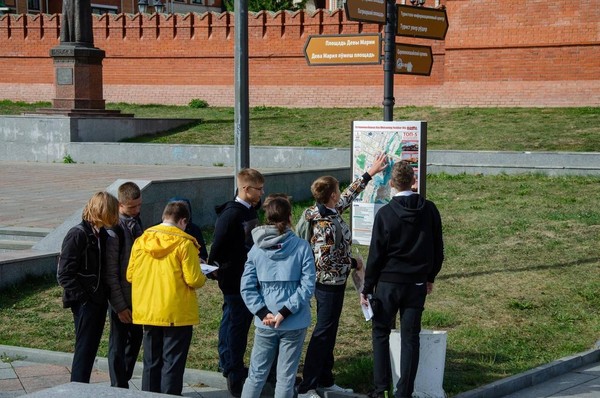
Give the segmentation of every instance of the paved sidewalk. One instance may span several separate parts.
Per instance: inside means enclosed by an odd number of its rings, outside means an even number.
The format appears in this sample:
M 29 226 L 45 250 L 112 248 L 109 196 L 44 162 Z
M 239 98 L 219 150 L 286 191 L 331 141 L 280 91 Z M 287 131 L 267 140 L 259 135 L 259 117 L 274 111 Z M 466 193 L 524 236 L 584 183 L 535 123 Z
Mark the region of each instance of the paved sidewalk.
M 56 228 L 77 209 L 82 207 L 94 192 L 104 190 L 117 179 L 137 179 L 144 180 L 209 176 L 233 175 L 233 169 L 224 167 L 168 166 L 73 164 L 50 163 L 0 162 L 0 227 L 14 226 L 40 228 Z

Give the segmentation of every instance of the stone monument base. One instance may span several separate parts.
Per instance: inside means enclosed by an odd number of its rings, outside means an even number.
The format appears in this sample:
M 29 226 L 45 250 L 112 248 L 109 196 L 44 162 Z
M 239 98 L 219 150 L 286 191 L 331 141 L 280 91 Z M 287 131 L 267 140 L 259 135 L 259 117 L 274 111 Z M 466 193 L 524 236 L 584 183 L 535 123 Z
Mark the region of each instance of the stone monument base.
M 37 113 L 58 115 L 96 117 L 116 117 L 123 116 L 129 117 L 133 115 L 123 115 L 118 111 L 106 111 L 103 96 L 102 62 L 105 57 L 105 52 L 86 43 L 62 43 L 50 50 L 50 55 L 53 59 L 55 74 L 55 97 L 52 101 L 52 108 L 40 109 Z

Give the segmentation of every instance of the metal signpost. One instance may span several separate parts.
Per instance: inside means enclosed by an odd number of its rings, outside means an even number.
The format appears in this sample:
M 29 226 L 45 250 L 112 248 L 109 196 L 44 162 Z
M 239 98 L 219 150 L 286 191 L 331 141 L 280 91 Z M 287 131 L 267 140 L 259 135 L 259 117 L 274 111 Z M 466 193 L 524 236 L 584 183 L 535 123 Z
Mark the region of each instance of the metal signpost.
M 393 107 L 395 103 L 394 92 L 394 74 L 404 74 L 429 76 L 432 70 L 433 58 L 431 47 L 395 43 L 395 36 L 401 36 L 440 40 L 444 40 L 449 26 L 445 9 L 438 9 L 422 7 L 424 1 L 415 1 L 419 6 L 397 5 L 395 0 L 345 0 L 344 8 L 348 20 L 369 23 L 385 24 L 384 35 L 383 67 L 384 71 L 384 121 L 393 121 Z M 325 65 L 360 65 L 378 63 L 371 55 L 376 56 L 380 51 L 380 44 L 378 49 L 371 47 L 367 49 L 354 51 L 342 44 L 345 35 L 321 36 L 309 36 L 304 51 L 308 64 L 312 66 Z M 361 40 L 351 35 L 349 40 Z M 364 54 L 357 58 L 354 54 Z

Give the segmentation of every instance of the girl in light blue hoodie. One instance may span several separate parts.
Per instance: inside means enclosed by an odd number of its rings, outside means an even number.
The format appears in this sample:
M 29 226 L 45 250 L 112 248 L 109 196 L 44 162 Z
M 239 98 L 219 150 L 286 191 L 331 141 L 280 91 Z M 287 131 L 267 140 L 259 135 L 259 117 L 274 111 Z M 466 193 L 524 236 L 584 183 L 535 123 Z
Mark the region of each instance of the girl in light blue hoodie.
M 287 197 L 280 195 L 270 195 L 264 202 L 266 225 L 253 229 L 252 234 L 255 243 L 248 256 L 241 282 L 241 295 L 247 307 L 255 316 L 255 324 L 256 328 L 249 372 L 242 391 L 242 398 L 259 398 L 273 362 L 277 356 L 277 379 L 274 398 L 289 398 L 294 396 L 294 385 L 306 331 L 311 322 L 310 300 L 315 287 L 315 266 L 312 251 L 308 242 L 295 235 L 291 229 L 291 205 Z

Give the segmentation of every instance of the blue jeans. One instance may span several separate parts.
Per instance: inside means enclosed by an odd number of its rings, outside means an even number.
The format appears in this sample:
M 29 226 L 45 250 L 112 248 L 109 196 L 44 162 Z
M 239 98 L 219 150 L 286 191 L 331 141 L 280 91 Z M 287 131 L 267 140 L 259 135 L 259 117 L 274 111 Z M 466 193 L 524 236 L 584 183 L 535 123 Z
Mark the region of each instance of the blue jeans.
M 411 283 L 402 284 L 379 282 L 373 295 L 374 303 L 374 316 L 372 320 L 372 336 L 374 367 L 373 371 L 374 377 L 375 390 L 381 392 L 388 389 L 391 382 L 391 376 L 389 346 L 389 337 L 391 329 L 395 327 L 396 314 L 400 312 L 401 351 L 400 378 L 396 386 L 395 398 L 412 397 L 419 359 L 420 343 L 419 334 L 421 330 L 421 319 L 426 297 L 426 284 L 418 285 Z
M 152 326 L 144 325 L 143 346 L 143 363 L 142 390 L 174 395 L 181 395 L 183 387 L 183 377 L 188 353 L 192 337 L 193 330 L 193 326 L 168 327 Z
M 223 317 L 219 331 L 219 341 L 218 345 L 219 349 L 220 364 L 224 374 L 228 376 L 233 382 L 241 382 L 246 376 L 246 371 L 244 367 L 244 356 L 246 352 L 249 328 L 252 322 L 253 316 L 247 308 L 241 296 L 242 295 L 224 295 Z
M 303 381 L 299 387 L 299 392 L 304 394 L 307 390 L 315 389 L 319 386 L 328 387 L 334 384 L 333 370 L 334 362 L 334 357 L 333 353 L 335 345 L 344 298 L 345 291 L 342 289 L 333 291 L 320 288 L 318 283 L 315 289 L 315 297 L 317 305 L 317 320 L 307 351 L 303 371 Z
M 306 329 L 288 330 L 283 330 L 256 328 L 255 332 L 254 345 L 252 350 L 250 367 L 248 377 L 245 382 L 242 393 L 242 398 L 259 398 L 273 363 L 279 350 L 277 360 L 277 379 L 274 398 L 289 398 L 294 396 L 294 389 L 297 370 L 303 346 Z
M 75 330 L 75 347 L 72 364 L 71 377 L 71 382 L 89 383 L 91 374 L 105 324 L 108 304 L 106 301 L 100 304 L 90 301 L 83 303 L 76 303 L 72 305 L 71 310 L 73 314 Z

